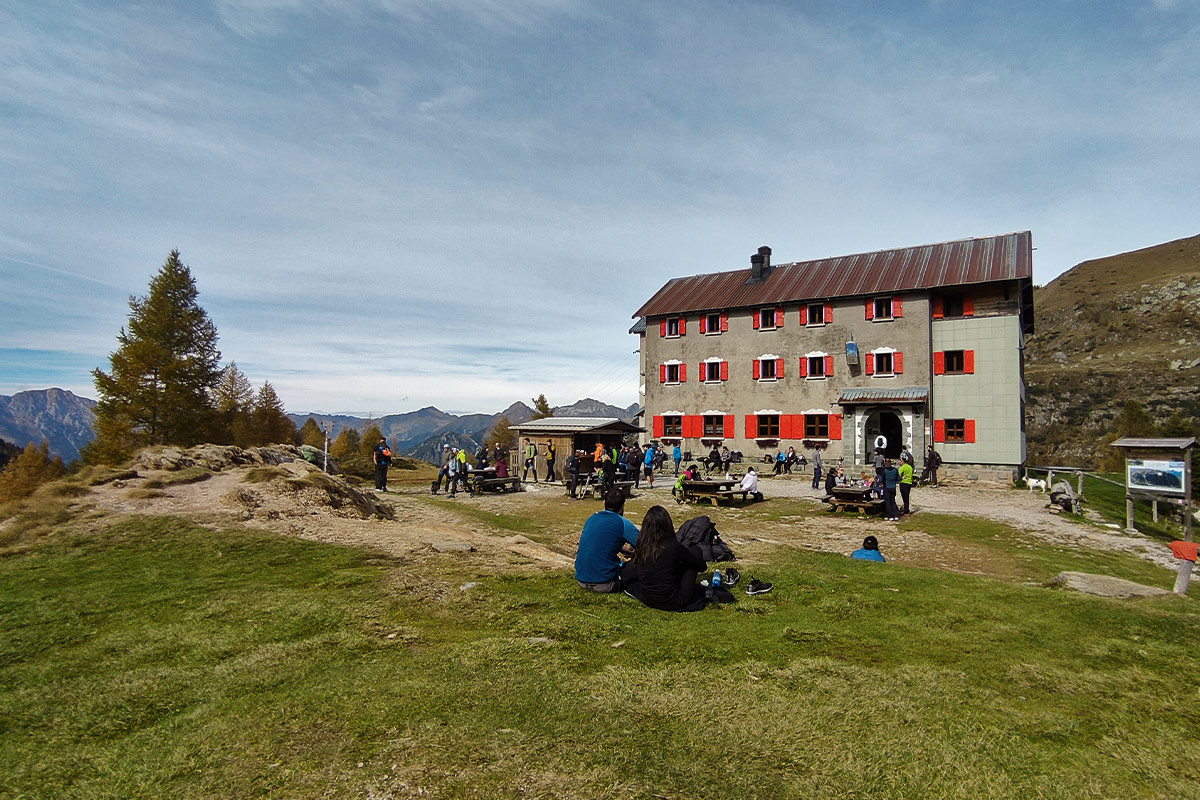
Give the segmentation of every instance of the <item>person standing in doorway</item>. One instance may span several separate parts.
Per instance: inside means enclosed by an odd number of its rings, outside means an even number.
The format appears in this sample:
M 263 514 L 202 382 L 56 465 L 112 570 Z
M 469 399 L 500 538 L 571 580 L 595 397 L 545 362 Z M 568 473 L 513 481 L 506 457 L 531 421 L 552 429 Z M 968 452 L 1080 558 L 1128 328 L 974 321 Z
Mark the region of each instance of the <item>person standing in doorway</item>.
M 555 481 L 554 472 L 554 466 L 556 458 L 556 449 L 552 440 L 548 439 L 546 445 L 546 466 L 547 468 L 546 481 L 551 482 Z
M 387 474 L 391 461 L 391 455 L 385 438 L 381 438 L 373 453 L 373 457 L 375 477 L 375 491 L 386 491 L 387 487 Z
M 812 482 L 812 488 L 817 489 L 821 488 L 821 478 L 823 470 L 823 459 L 821 453 L 821 446 L 815 445 L 813 449 L 813 456 L 812 460 L 814 472 Z
M 531 469 L 533 473 L 533 482 L 538 482 L 536 464 L 537 446 L 526 436 L 523 451 L 523 461 L 524 467 L 522 477 L 522 481 L 526 481 L 529 473 Z

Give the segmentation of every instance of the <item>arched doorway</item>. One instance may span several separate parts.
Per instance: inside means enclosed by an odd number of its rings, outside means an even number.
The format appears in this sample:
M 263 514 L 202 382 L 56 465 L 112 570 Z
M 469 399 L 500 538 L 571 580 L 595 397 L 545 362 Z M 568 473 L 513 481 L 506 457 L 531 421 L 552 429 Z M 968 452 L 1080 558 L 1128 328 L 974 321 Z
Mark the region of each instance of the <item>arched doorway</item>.
M 885 410 L 878 410 L 869 414 L 865 421 L 864 432 L 865 463 L 870 464 L 874 454 L 876 437 L 881 435 L 886 438 L 887 443 L 883 453 L 889 458 L 898 458 L 901 452 L 904 442 L 903 423 L 901 417 L 893 411 Z

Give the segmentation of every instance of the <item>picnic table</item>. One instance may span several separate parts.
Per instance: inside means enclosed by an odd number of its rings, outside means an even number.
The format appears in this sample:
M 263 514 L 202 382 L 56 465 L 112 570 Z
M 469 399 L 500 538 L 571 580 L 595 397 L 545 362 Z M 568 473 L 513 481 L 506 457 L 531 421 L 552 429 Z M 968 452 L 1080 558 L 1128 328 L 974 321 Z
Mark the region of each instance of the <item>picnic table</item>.
M 740 479 L 735 478 L 727 479 L 701 479 L 683 480 L 681 497 L 683 501 L 695 502 L 708 501 L 716 508 L 720 500 L 732 500 L 739 494 L 744 502 L 747 498 L 750 491 L 740 488 Z
M 860 514 L 866 512 L 882 511 L 884 505 L 883 500 L 874 497 L 872 486 L 835 486 L 823 500 L 829 503 L 833 511 L 857 510 Z
M 471 470 L 468 474 L 468 479 L 474 490 L 482 492 L 491 491 L 520 491 L 520 478 L 512 475 L 502 478 L 497 478 L 494 466 L 479 470 Z
M 580 473 L 577 484 L 577 493 L 585 488 L 589 495 L 593 495 L 599 498 L 603 496 L 603 476 L 599 470 L 592 473 Z M 617 480 L 612 484 L 621 490 L 626 497 L 631 497 L 635 482 L 631 480 Z

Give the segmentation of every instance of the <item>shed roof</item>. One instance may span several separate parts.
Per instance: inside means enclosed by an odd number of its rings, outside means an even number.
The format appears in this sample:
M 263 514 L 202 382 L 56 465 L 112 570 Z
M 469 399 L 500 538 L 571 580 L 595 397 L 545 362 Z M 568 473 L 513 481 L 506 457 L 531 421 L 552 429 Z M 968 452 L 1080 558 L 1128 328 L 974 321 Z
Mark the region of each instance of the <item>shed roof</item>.
M 887 388 L 847 388 L 842 390 L 838 403 L 842 405 L 847 405 L 873 403 L 901 403 L 905 404 L 924 403 L 929 395 L 926 387 L 889 387 Z
M 1006 234 L 772 266 L 765 280 L 751 282 L 750 268 L 671 279 L 634 313 L 633 317 L 744 307 L 990 282 L 1032 278 L 1032 255 L 1031 232 L 1027 231 Z
M 520 434 L 574 433 L 591 432 L 618 433 L 630 433 L 639 432 L 644 429 L 616 418 L 576 417 L 547 417 L 510 426 Z
M 1140 438 L 1128 437 L 1119 439 L 1111 443 L 1111 446 L 1122 448 L 1151 449 L 1169 449 L 1186 450 L 1196 446 L 1196 438 Z

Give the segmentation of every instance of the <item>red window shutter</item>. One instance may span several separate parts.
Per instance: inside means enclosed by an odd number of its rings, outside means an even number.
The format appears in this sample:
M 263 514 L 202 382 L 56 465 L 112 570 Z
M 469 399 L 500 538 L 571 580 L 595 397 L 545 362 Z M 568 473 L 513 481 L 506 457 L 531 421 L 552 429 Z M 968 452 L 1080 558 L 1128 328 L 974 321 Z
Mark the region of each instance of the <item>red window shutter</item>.
M 806 305 L 801 305 L 799 309 L 799 323 L 803 326 L 808 324 L 808 316 L 807 312 L 808 310 Z
M 707 315 L 702 314 L 699 318 L 699 333 L 704 335 L 707 331 Z
M 660 438 L 663 436 L 664 426 L 663 417 L 658 415 L 652 417 L 652 433 L 655 438 Z
M 831 354 L 824 357 L 825 377 L 832 377 L 834 369 L 834 358 Z
M 784 358 L 780 358 L 776 360 L 776 378 L 780 379 L 784 378 Z
M 734 415 L 723 415 L 722 435 L 727 438 L 733 438 L 735 434 L 734 430 L 735 420 Z
M 874 353 L 867 353 L 865 356 L 865 373 L 868 375 L 873 375 L 875 370 L 874 367 Z
M 755 359 L 752 363 L 752 378 L 756 380 L 760 378 L 760 364 L 759 360 Z
M 699 375 L 698 379 L 700 382 L 704 382 L 708 379 L 707 372 L 707 364 L 704 362 L 699 362 Z
M 720 370 L 719 375 L 721 381 L 728 381 L 728 362 L 722 361 L 720 364 Z M 729 434 L 732 436 L 732 433 Z
M 829 438 L 839 440 L 842 438 L 842 415 L 838 414 L 830 414 L 828 418 Z
M 893 353 L 893 370 L 894 374 L 902 374 L 903 370 L 903 356 L 902 352 L 898 351 Z
M 686 382 L 686 364 L 679 364 L 679 379 L 680 383 Z
M 824 322 L 828 324 L 833 322 L 833 306 L 832 302 L 826 302 L 824 305 Z
M 745 438 L 749 439 L 753 439 L 757 437 L 757 415 L 745 415 Z
M 682 336 L 686 335 L 686 317 L 681 316 L 679 319 L 679 335 Z
M 964 296 L 963 301 L 963 315 L 967 317 L 973 316 L 974 306 L 973 298 L 969 296 Z
M 943 298 L 939 295 L 932 297 L 931 310 L 931 315 L 933 319 L 942 319 L 944 316 L 944 311 Z
M 935 442 L 945 442 L 945 421 L 942 419 L 935 419 L 933 427 L 933 438 Z
M 660 321 L 660 337 L 665 337 L 666 333 L 667 323 L 665 319 Z
M 728 330 L 728 314 L 721 314 L 720 321 L 720 329 L 723 333 Z
M 968 374 L 974 374 L 975 370 L 974 357 L 974 350 L 964 350 L 964 372 Z
M 780 426 L 779 431 L 781 439 L 793 439 L 792 420 L 793 415 L 787 414 L 782 414 L 780 417 Z
M 667 368 L 665 364 L 660 364 L 660 383 L 665 383 L 667 375 Z
M 776 309 L 775 314 L 775 326 L 778 328 L 782 328 L 784 325 L 784 309 L 781 307 Z
M 760 326 L 760 312 L 756 309 L 752 314 L 752 323 L 753 329 L 758 330 Z
M 933 371 L 935 375 L 945 375 L 945 355 L 943 351 L 935 351 L 933 354 Z
M 964 441 L 968 443 L 973 443 L 976 441 L 975 420 L 971 419 L 966 419 L 964 422 Z
M 892 314 L 893 318 L 902 318 L 903 314 L 902 307 L 902 298 L 899 296 L 894 296 L 892 300 Z
M 799 377 L 807 377 L 807 358 L 803 356 L 799 357 L 798 372 Z
M 872 320 L 874 315 L 874 302 L 872 298 L 867 298 L 865 302 L 865 320 Z

